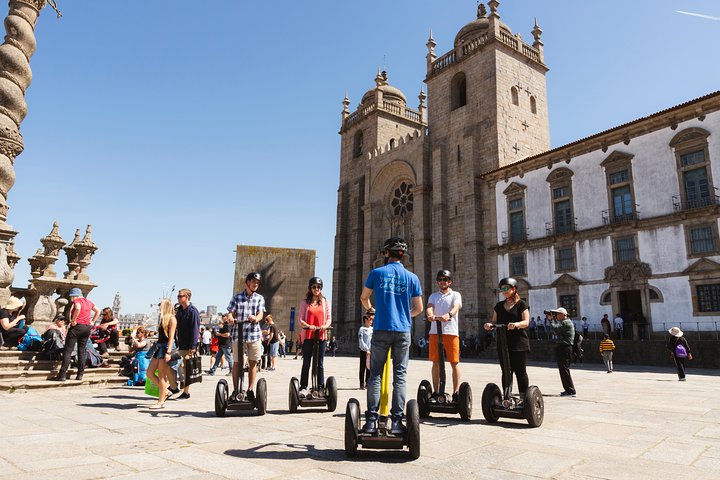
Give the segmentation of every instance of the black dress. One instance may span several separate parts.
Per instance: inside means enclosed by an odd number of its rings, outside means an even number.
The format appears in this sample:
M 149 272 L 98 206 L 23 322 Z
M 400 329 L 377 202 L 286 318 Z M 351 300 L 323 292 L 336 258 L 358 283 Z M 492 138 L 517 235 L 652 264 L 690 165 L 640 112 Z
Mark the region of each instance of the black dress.
M 507 330 L 507 339 L 510 361 L 510 368 L 512 373 L 514 373 L 517 380 L 519 393 L 522 399 L 529 384 L 529 379 L 526 371 L 527 361 L 527 356 L 530 349 L 530 343 L 526 328 L 520 329 Z M 520 300 L 509 310 L 505 309 L 503 301 L 497 303 L 494 308 L 497 324 L 501 324 L 505 325 L 522 321 L 522 313 L 529 308 L 524 300 Z M 503 376 L 503 390 L 512 385 L 506 385 Z

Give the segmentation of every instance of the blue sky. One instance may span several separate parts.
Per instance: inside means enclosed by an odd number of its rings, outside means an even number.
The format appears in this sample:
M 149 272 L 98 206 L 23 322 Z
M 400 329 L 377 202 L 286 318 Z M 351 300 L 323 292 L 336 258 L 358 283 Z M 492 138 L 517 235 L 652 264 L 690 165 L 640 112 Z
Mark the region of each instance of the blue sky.
M 192 288 L 194 304 L 226 306 L 231 295 L 235 244 L 317 249 L 316 273 L 325 279 L 330 293 L 339 166 L 340 104 L 347 90 L 353 111 L 380 66 L 388 71 L 390 83 L 403 91 L 414 109 L 425 72 L 426 41 L 431 28 L 439 55 L 449 51 L 456 32 L 475 17 L 475 0 L 391 0 L 286 2 L 130 0 L 57 0 L 64 17 L 58 21 L 47 7 L 36 25 L 38 48 L 31 61 L 34 79 L 27 93 L 28 114 L 21 127 L 26 149 L 15 161 L 17 180 L 9 195 L 9 222 L 18 232 L 15 249 L 21 257 L 13 284 L 24 287 L 29 276 L 28 260 L 57 219 L 64 239 L 71 242 L 74 230 L 93 224 L 93 238 L 100 247 L 88 272 L 99 286 L 90 297 L 101 306 L 110 305 L 117 290 L 123 295 L 123 313 L 145 312 L 173 285 Z M 718 90 L 720 21 L 677 13 L 683 11 L 720 17 L 720 4 L 715 1 L 635 0 L 621 3 L 596 0 L 507 0 L 500 3 L 501 20 L 531 43 L 534 17 L 544 31 L 552 147 L 555 147 Z M 55 270 L 65 270 L 63 255 Z

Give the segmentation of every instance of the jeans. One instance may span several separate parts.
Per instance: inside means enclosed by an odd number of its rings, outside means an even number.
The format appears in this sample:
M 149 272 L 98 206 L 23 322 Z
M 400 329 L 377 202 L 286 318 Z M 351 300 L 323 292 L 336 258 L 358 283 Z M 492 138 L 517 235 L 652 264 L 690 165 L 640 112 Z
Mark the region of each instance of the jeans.
M 73 350 L 77 344 L 78 357 L 77 374 L 80 375 L 84 372 L 87 356 L 87 342 L 90 336 L 91 326 L 86 324 L 78 324 L 69 328 L 66 337 L 62 365 L 58 376 L 64 378 L 70 365 Z
M 314 340 L 308 340 L 303 342 L 302 347 L 302 358 L 303 362 L 302 367 L 300 385 L 301 389 L 307 388 L 309 374 L 313 353 Z M 317 370 L 317 388 L 324 388 L 324 358 L 327 342 L 325 339 L 319 343 L 319 352 Z
M 218 351 L 215 356 L 215 360 L 214 364 L 210 369 L 213 373 L 220 364 L 222 358 L 224 354 L 224 356 L 228 364 L 228 366 L 231 372 L 233 368 L 233 363 L 232 348 L 231 344 L 227 344 L 229 345 L 218 346 Z
M 392 347 L 393 381 L 392 404 L 389 415 L 396 420 L 402 419 L 406 400 L 406 381 L 409 356 L 409 348 L 411 341 L 411 332 L 403 332 L 374 330 L 371 343 L 370 370 L 370 377 L 367 387 L 367 400 L 368 410 L 366 414 L 366 420 L 378 420 L 380 404 L 380 390 L 382 373 L 388 354 L 388 350 Z
M 366 367 L 366 362 L 367 352 L 360 350 L 359 357 L 360 362 L 359 363 L 359 379 L 361 387 L 365 387 L 368 382 L 369 378 L 370 372 Z

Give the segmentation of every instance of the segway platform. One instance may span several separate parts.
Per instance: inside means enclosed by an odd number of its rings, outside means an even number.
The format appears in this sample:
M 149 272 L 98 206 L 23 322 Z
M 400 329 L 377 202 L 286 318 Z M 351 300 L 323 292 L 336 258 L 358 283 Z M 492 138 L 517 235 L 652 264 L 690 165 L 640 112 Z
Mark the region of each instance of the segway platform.
M 455 402 L 450 394 L 445 393 L 446 378 L 445 365 L 445 354 L 442 339 L 442 323 L 439 316 L 435 318 L 438 336 L 439 382 L 439 389 L 433 400 L 432 391 L 433 391 L 431 383 L 427 380 L 423 380 L 418 387 L 417 400 L 420 417 L 425 418 L 430 417 L 430 412 L 452 414 L 460 414 L 462 421 L 469 421 L 472 416 L 472 391 L 470 385 L 466 382 L 461 383 L 458 392 L 457 400 Z
M 322 330 L 331 330 L 333 327 L 316 328 L 313 340 L 313 352 L 311 370 L 311 388 L 308 389 L 308 394 L 302 397 L 299 394 L 300 390 L 299 381 L 296 377 L 292 377 L 289 384 L 288 404 L 290 412 L 297 412 L 299 407 L 327 407 L 327 410 L 331 412 L 335 411 L 337 404 L 337 383 L 335 377 L 328 377 L 324 388 L 319 388 L 318 384 L 318 380 L 320 332 Z

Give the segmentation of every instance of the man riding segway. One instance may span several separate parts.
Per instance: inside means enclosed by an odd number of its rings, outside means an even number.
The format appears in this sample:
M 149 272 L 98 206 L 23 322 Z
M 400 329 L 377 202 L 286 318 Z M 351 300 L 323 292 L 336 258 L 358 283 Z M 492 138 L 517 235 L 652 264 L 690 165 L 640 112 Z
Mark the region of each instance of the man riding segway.
M 371 310 L 370 296 L 374 294 L 375 310 L 374 330 L 371 344 L 370 367 L 370 376 L 367 388 L 367 401 L 366 422 L 362 429 L 363 433 L 374 435 L 378 433 L 381 379 L 388 352 L 391 352 L 393 368 L 393 381 L 392 404 L 390 412 L 390 428 L 386 430 L 392 435 L 404 435 L 406 430 L 402 421 L 406 398 L 406 379 L 411 337 L 412 318 L 423 312 L 422 291 L 418 277 L 404 267 L 401 261 L 409 248 L 403 239 L 398 237 L 391 237 L 383 243 L 381 250 L 385 258 L 385 265 L 371 271 L 365 283 L 361 296 L 361 303 L 365 310 Z M 410 400 L 417 409 L 415 401 Z

